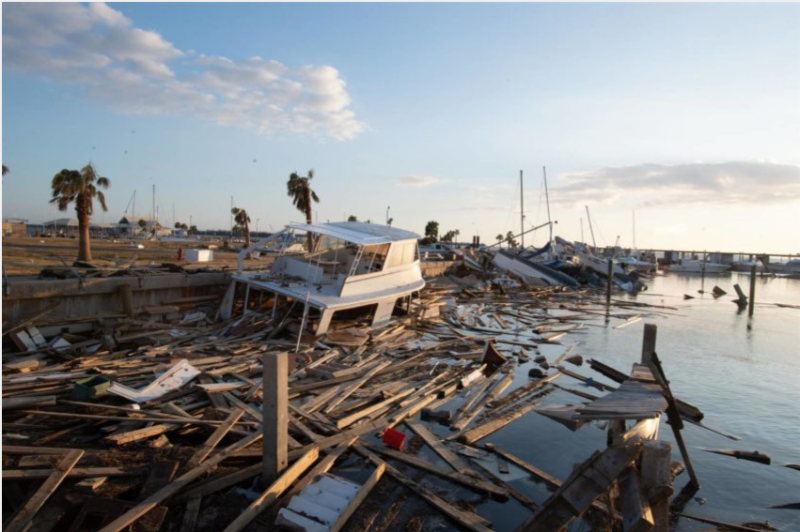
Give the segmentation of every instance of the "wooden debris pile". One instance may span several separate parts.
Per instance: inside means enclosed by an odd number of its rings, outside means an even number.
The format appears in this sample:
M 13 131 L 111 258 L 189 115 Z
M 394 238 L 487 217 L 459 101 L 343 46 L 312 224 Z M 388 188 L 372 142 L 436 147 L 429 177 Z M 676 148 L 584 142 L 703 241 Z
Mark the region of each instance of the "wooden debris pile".
M 383 327 L 365 329 L 355 322 L 337 324 L 322 338 L 292 333 L 300 319 L 291 307 L 276 313 L 237 313 L 228 320 L 199 319 L 168 324 L 158 320 L 123 319 L 104 329 L 97 350 L 47 347 L 21 354 L 3 353 L 3 446 L 4 522 L 9 530 L 136 530 L 242 530 L 282 524 L 322 530 L 389 528 L 410 495 L 424 506 L 413 511 L 471 530 L 489 530 L 492 524 L 473 509 L 487 499 L 519 502 L 533 516 L 524 527 L 544 530 L 590 511 L 627 529 L 650 530 L 664 515 L 672 479 L 670 455 L 652 441 L 660 414 L 678 404 L 643 373 L 617 376 L 624 382 L 616 394 L 648 395 L 648 403 L 635 414 L 607 418 L 639 421 L 631 429 L 615 423 L 613 446 L 589 458 L 563 483 L 523 460 L 482 441 L 537 408 L 563 375 L 590 381 L 562 365 L 584 363 L 571 346 L 561 346 L 561 356 L 548 362 L 541 346 L 559 346 L 564 339 L 610 319 L 623 324 L 671 309 L 629 301 L 615 301 L 613 314 L 592 291 L 521 287 L 517 289 L 445 278 L 434 283 L 398 317 Z M 276 478 L 264 484 L 261 439 L 276 428 L 264 424 L 264 391 L 276 383 L 263 382 L 263 357 L 275 352 L 288 352 L 288 467 Z M 488 454 L 498 457 L 501 472 L 512 464 L 557 490 L 542 506 L 484 466 Z M 591 407 L 548 414 L 578 423 L 613 410 L 613 399 L 598 399 Z M 414 440 L 387 445 L 380 439 L 394 429 Z M 337 477 L 361 487 L 336 492 Z M 540 372 L 530 378 L 523 365 L 536 365 Z M 598 397 L 575 391 L 591 401 Z M 419 450 L 427 446 L 429 460 Z

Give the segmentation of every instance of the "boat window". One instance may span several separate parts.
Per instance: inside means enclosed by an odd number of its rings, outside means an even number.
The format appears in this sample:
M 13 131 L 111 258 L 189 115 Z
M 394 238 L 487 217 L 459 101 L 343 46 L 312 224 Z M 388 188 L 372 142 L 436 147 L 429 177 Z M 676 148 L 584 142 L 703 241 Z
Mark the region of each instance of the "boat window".
M 360 275 L 370 273 L 379 272 L 383 270 L 390 247 L 390 244 L 381 244 L 377 245 L 370 245 L 364 246 L 362 256 L 357 267 L 355 275 Z
M 417 241 L 410 241 L 408 242 L 399 242 L 394 244 L 392 250 L 387 266 L 390 267 L 413 263 L 418 258 Z

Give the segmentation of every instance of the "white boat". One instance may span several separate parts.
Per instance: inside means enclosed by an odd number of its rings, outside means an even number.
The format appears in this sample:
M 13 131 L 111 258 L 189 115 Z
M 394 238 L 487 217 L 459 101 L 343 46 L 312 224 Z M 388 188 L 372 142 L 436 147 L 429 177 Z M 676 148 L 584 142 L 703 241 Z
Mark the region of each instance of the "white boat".
M 314 334 L 320 335 L 326 332 L 336 312 L 360 309 L 371 314 L 371 323 L 375 325 L 389 321 L 398 302 L 420 291 L 425 285 L 421 271 L 417 241 L 419 237 L 415 233 L 387 226 L 357 222 L 339 222 L 320 224 L 290 224 L 282 231 L 239 252 L 237 273 L 233 277 L 234 285 L 224 307 L 226 315 L 231 316 L 236 285 L 244 285 L 244 313 L 271 309 L 274 315 L 280 303 L 290 299 L 304 309 L 304 318 L 315 324 Z M 313 251 L 298 255 L 279 254 L 268 271 L 243 271 L 243 259 L 248 253 L 269 247 L 277 242 L 293 241 L 302 233 L 313 235 Z
M 764 271 L 764 266 L 761 261 L 756 259 L 757 260 L 744 260 L 733 263 L 732 268 L 735 271 L 745 273 L 750 273 L 752 270 L 752 268 L 755 264 L 757 273 L 760 273 Z
M 727 271 L 732 267 L 729 265 L 709 262 L 705 262 L 700 260 L 688 259 L 682 259 L 678 262 L 667 267 L 670 272 L 683 273 L 705 273 L 709 274 L 722 273 Z
M 515 254 L 506 250 L 499 250 L 495 255 L 493 259 L 494 264 L 500 269 L 507 272 L 521 277 L 526 283 L 535 285 L 552 286 L 562 285 L 577 288 L 580 284 L 570 276 L 529 259 L 521 254 Z

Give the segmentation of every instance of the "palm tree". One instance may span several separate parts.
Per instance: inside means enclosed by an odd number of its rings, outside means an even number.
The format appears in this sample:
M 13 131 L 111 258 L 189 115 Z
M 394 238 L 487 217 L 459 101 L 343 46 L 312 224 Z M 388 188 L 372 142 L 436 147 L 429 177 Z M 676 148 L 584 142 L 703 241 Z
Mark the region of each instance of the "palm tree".
M 496 237 L 496 239 L 499 245 L 501 245 L 504 240 L 504 236 L 502 234 L 498 234 Z
M 10 170 L 7 166 L 3 165 L 2 166 L 2 176 L 5 176 L 8 172 L 9 174 Z
M 111 181 L 105 177 L 99 176 L 91 163 L 83 167 L 80 171 L 63 169 L 53 177 L 51 185 L 53 197 L 49 202 L 57 204 L 60 211 L 66 211 L 70 203 L 74 202 L 79 224 L 79 244 L 78 261 L 91 261 L 90 235 L 89 230 L 90 219 L 93 212 L 93 201 L 96 197 L 105 213 L 107 209 L 104 194 L 97 188 L 108 189 Z
M 292 198 L 294 206 L 301 212 L 305 214 L 307 224 L 311 224 L 313 220 L 312 215 L 312 200 L 317 203 L 320 201 L 318 195 L 310 188 L 310 183 L 314 176 L 313 169 L 308 171 L 307 177 L 301 177 L 296 171 L 291 174 L 287 183 L 287 195 Z M 308 236 L 308 249 L 311 253 L 313 245 L 313 235 L 309 231 Z
M 251 241 L 249 228 L 250 218 L 245 209 L 235 207 L 230 211 L 234 216 L 235 227 L 243 231 L 245 239 L 245 248 L 249 248 L 251 244 Z M 252 258 L 250 254 L 248 254 L 247 258 Z

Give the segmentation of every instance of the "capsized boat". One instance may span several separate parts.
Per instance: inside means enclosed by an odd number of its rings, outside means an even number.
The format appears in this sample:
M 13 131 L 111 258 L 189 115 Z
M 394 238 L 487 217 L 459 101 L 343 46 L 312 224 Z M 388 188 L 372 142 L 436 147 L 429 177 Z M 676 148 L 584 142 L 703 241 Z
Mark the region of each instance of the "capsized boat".
M 418 234 L 393 227 L 361 222 L 339 222 L 319 224 L 290 224 L 283 230 L 239 252 L 237 272 L 233 277 L 234 287 L 228 291 L 235 294 L 237 285 L 244 285 L 244 312 L 270 310 L 275 313 L 279 303 L 289 301 L 304 309 L 304 316 L 317 325 L 313 331 L 318 335 L 324 334 L 337 312 L 361 309 L 370 313 L 373 326 L 390 320 L 397 303 L 420 291 L 425 285 L 421 271 L 418 246 Z M 285 247 L 281 243 L 297 238 L 300 234 L 311 234 L 312 250 L 300 255 L 279 254 L 268 271 L 243 271 L 243 259 L 249 252 Z M 223 313 L 231 316 L 234 297 L 230 297 Z
M 645 273 L 649 272 L 655 269 L 655 265 L 652 263 L 638 259 L 632 256 L 626 256 L 624 257 L 615 257 L 613 262 L 620 264 L 623 270 L 627 270 L 628 272 L 635 271 Z
M 529 284 L 551 286 L 561 285 L 576 288 L 580 285 L 577 280 L 566 274 L 549 267 L 535 260 L 536 256 L 542 256 L 549 250 L 550 244 L 532 253 L 525 253 L 515 254 L 507 250 L 500 250 L 495 254 L 493 262 L 499 269 L 517 275 Z
M 609 264 L 608 259 L 595 256 L 585 245 L 575 245 L 575 251 L 579 258 L 583 267 L 587 270 L 604 278 L 608 278 Z M 615 259 L 612 265 L 612 270 L 613 282 L 620 288 L 626 291 L 633 292 L 638 292 L 647 288 L 645 284 L 638 279 L 636 272 L 627 273 Z

